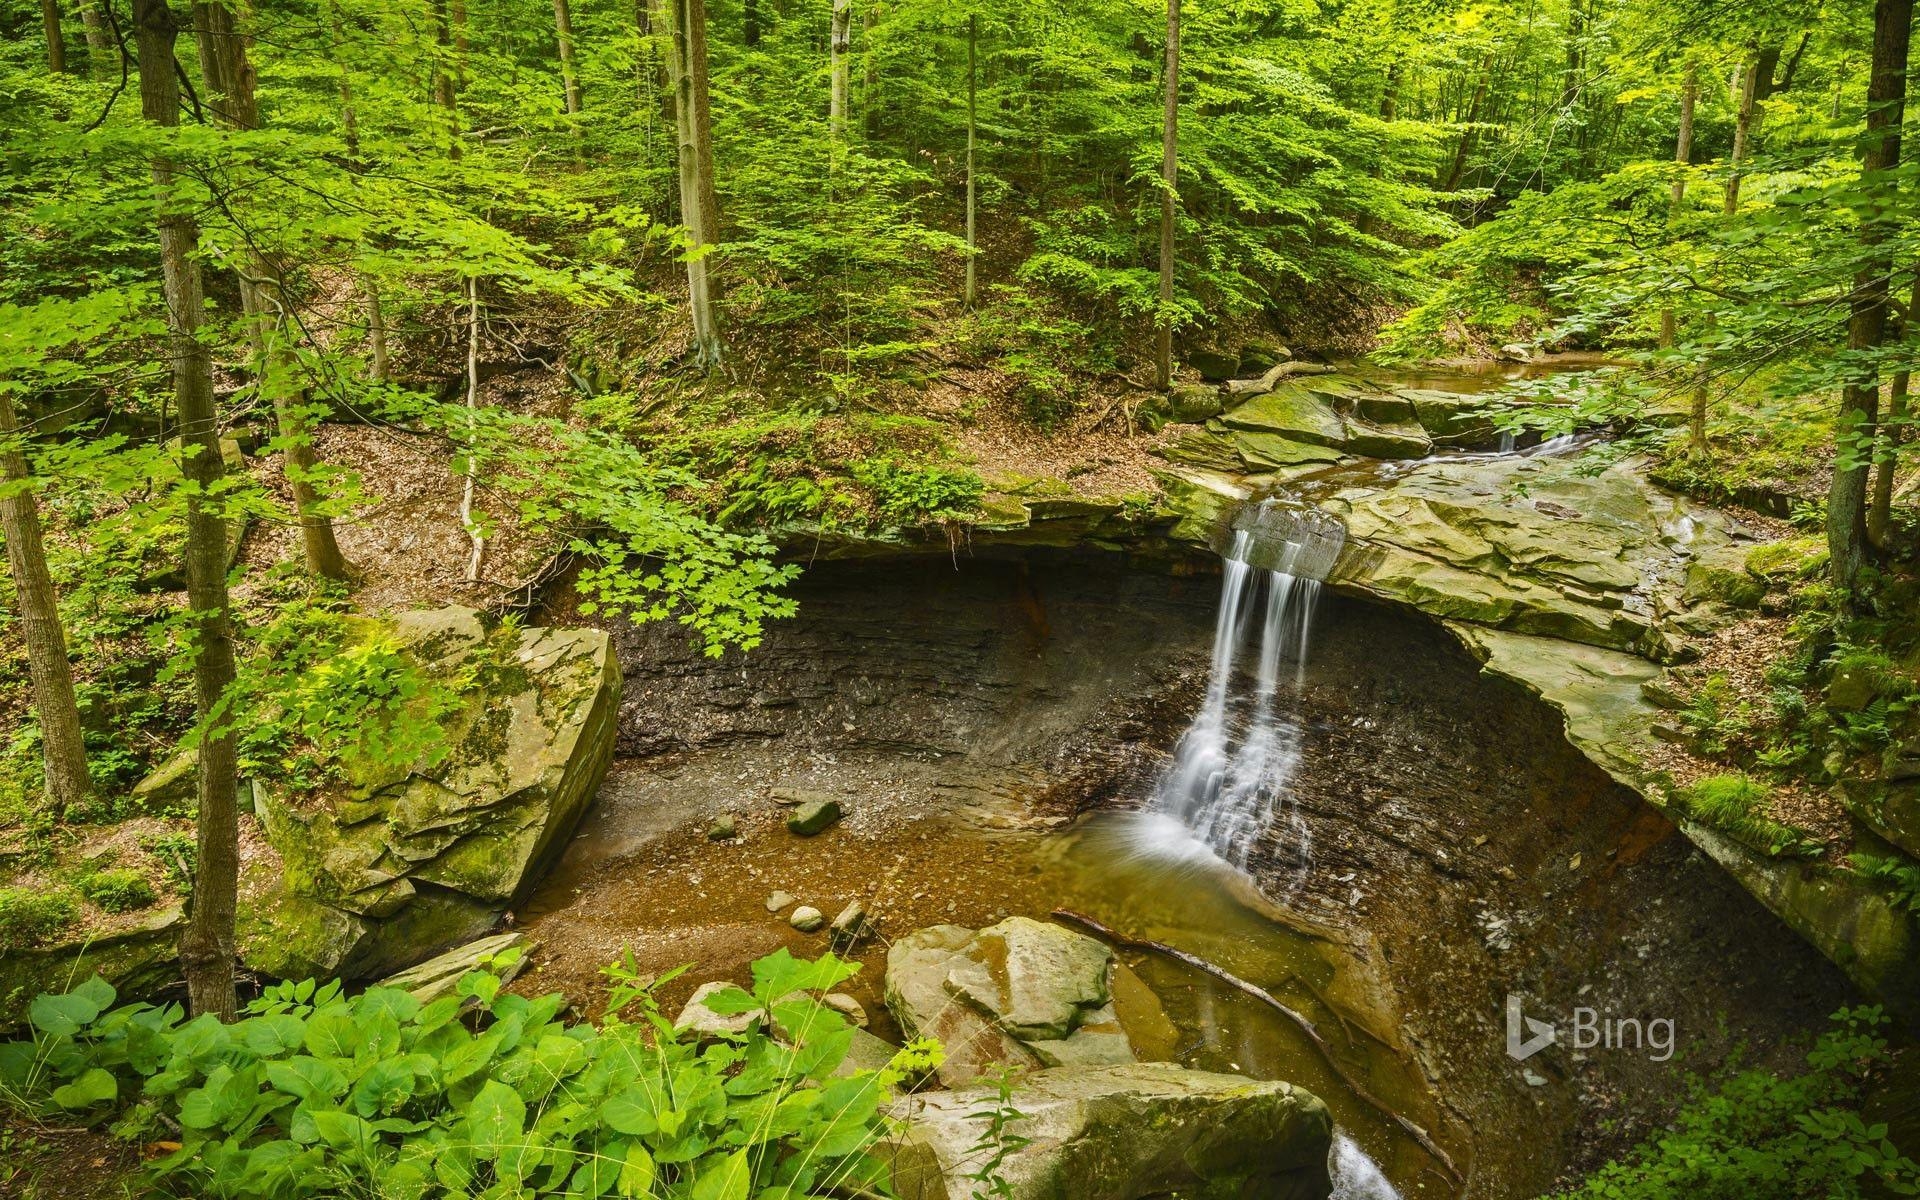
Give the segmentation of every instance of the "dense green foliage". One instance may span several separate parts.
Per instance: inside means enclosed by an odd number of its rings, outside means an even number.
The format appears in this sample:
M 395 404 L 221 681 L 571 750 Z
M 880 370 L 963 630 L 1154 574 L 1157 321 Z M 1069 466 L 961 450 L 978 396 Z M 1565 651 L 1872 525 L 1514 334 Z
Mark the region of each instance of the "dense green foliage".
M 937 1051 L 916 1044 L 880 1070 L 841 1070 L 853 1029 L 817 997 L 859 969 L 829 956 L 811 963 L 782 951 L 754 963 L 752 993 L 732 988 L 710 1000 L 721 1011 L 758 1014 L 743 1033 L 705 1042 L 677 1030 L 660 1012 L 653 991 L 667 979 L 643 979 L 615 966 L 609 1008 L 598 1024 L 562 1022 L 563 996 L 526 997 L 501 990 L 500 975 L 484 968 L 462 978 L 456 992 L 425 1004 L 405 992 L 376 988 L 349 997 L 337 983 L 289 982 L 271 987 L 230 1026 L 207 1016 L 187 1021 L 178 1006 L 114 1005 L 114 990 L 96 977 L 68 994 L 40 996 L 31 1007 L 32 1039 L 0 1045 L 0 1086 L 11 1099 L 69 1121 L 111 1122 L 118 1137 L 179 1143 L 148 1168 L 161 1194 L 253 1200 L 330 1196 L 401 1198 L 669 1196 L 695 1200 L 768 1200 L 885 1187 L 886 1167 L 871 1151 L 888 1126 L 880 1107 L 904 1076 L 927 1069 Z
M 1626 1160 L 1602 1169 L 1579 1187 L 1556 1195 L 1556 1200 L 1668 1200 L 1682 1196 L 1708 1200 L 1800 1200 L 1811 1197 L 1845 1200 L 1881 1195 L 1920 1195 L 1920 1167 L 1888 1142 L 1886 1125 L 1862 1118 L 1861 1103 L 1868 1081 L 1889 1063 L 1888 1045 L 1875 1029 L 1885 1021 L 1876 1008 L 1837 1013 L 1836 1027 L 1822 1035 L 1807 1057 L 1808 1071 L 1787 1078 L 1765 1070 L 1744 1070 L 1714 1085 L 1699 1080 L 1667 1132 L 1647 1142 Z

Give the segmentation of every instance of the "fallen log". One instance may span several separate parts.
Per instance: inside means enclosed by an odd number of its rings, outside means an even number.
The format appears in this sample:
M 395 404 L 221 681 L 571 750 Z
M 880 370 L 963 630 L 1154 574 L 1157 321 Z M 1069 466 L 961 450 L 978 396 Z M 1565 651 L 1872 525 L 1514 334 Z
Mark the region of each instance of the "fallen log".
M 1229 381 L 1224 385 L 1228 395 L 1246 398 L 1272 392 L 1284 378 L 1297 375 L 1329 374 L 1335 371 L 1334 366 L 1298 361 L 1289 361 L 1278 364 L 1256 379 L 1238 379 Z

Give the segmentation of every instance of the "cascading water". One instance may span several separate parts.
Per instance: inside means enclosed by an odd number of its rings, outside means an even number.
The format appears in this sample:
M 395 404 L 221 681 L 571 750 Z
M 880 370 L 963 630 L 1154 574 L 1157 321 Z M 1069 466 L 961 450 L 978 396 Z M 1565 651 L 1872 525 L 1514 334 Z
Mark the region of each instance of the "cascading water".
M 1296 883 L 1310 858 L 1308 826 L 1288 800 L 1288 785 L 1299 757 L 1299 728 L 1279 702 L 1284 680 L 1297 689 L 1303 679 L 1313 612 L 1322 586 L 1344 542 L 1344 526 L 1318 509 L 1268 499 L 1237 517 L 1224 552 L 1223 582 L 1207 689 L 1200 709 L 1177 745 L 1173 763 L 1157 787 L 1152 808 L 1180 820 L 1192 834 L 1231 864 L 1244 868 L 1255 846 L 1278 825 L 1297 868 Z M 1241 684 L 1241 652 L 1258 629 L 1251 693 Z

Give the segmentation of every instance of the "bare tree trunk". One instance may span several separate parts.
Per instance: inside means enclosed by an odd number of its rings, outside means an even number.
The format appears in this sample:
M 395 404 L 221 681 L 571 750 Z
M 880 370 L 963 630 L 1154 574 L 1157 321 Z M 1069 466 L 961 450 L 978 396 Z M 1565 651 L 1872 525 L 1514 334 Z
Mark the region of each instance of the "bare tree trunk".
M 1890 379 L 1887 420 L 1879 427 L 1880 442 L 1867 521 L 1867 536 L 1875 547 L 1886 549 L 1892 536 L 1891 505 L 1908 407 L 1910 371 L 1903 369 L 1893 373 Z M 1906 308 L 1898 324 L 1890 333 L 1890 340 L 1902 340 L 1920 319 L 1915 307 L 1920 305 L 1920 271 L 1916 271 L 1915 278 Z
M 1177 178 L 1180 0 L 1167 0 L 1167 10 L 1163 81 L 1164 103 L 1158 310 L 1156 317 L 1156 385 L 1160 391 L 1170 390 L 1172 382 L 1172 312 L 1174 297 L 1175 253 L 1175 227 L 1177 212 Z
M 1451 166 L 1440 190 L 1451 193 L 1459 190 L 1463 182 L 1474 144 L 1477 140 L 1481 112 L 1490 83 L 1494 57 L 1489 53 L 1485 59 L 1465 117 L 1467 128 L 1462 131 Z
M 223 710 L 236 670 L 227 589 L 227 521 L 205 498 L 218 495 L 224 473 L 208 349 L 197 336 L 204 295 L 196 255 L 197 224 L 174 198 L 176 171 L 164 154 L 152 161 L 152 175 L 159 206 L 157 225 L 167 305 L 174 399 L 179 416 L 183 474 L 194 487 L 186 502 L 186 571 L 193 618 L 193 666 L 199 722 L 197 864 L 189 919 L 180 948 L 192 1011 L 231 1020 L 235 1013 L 234 938 L 238 865 L 237 772 L 232 717 Z M 179 93 L 174 56 L 178 24 L 166 0 L 134 0 L 142 111 L 148 122 L 170 129 L 179 123 Z
M 46 45 L 46 55 L 49 72 L 59 74 L 67 72 L 65 45 L 58 0 L 42 0 L 40 4 Z
M 688 233 L 686 260 L 696 362 L 709 371 L 721 361 L 722 344 L 713 308 L 708 257 L 718 229 L 718 209 L 713 190 L 710 124 L 708 117 L 704 0 L 669 0 L 673 27 L 668 43 L 668 67 L 673 89 L 677 136 L 678 179 L 683 223 Z
M 849 60 L 851 45 L 851 0 L 833 0 L 832 7 L 830 45 L 830 98 L 829 117 L 830 133 L 836 144 L 844 140 L 847 118 L 849 86 Z
M 1669 229 L 1676 224 L 1681 213 L 1687 187 L 1685 168 L 1690 165 L 1697 91 L 1697 64 L 1689 60 L 1682 86 L 1678 132 L 1676 137 L 1674 161 L 1681 170 L 1672 185 L 1669 212 Z M 1676 316 L 1671 306 L 1663 309 L 1660 316 L 1660 348 L 1670 348 L 1676 340 Z
M 978 27 L 977 13 L 970 13 L 968 19 L 966 185 L 966 209 L 965 218 L 967 257 L 965 270 L 964 305 L 970 309 L 976 302 L 977 256 L 976 223 L 977 184 L 976 177 L 977 105 L 977 49 Z
M 1757 51 L 1740 76 L 1740 84 L 1736 102 L 1736 123 L 1729 163 L 1730 173 L 1725 184 L 1723 212 L 1731 216 L 1738 211 L 1744 164 L 1749 152 L 1759 97 L 1760 79 L 1760 59 Z
M 88 47 L 88 70 L 95 75 L 106 75 L 118 60 L 119 54 L 118 47 L 113 44 L 101 6 L 107 0 L 81 0 L 80 7 L 85 37 Z
M 370 278 L 362 277 L 362 288 L 365 293 L 368 328 L 368 337 L 370 354 L 369 377 L 373 382 L 386 382 L 390 376 L 388 340 L 381 295 L 378 284 Z
M 760 43 L 762 32 L 760 0 L 744 0 L 743 27 L 743 42 L 746 47 L 757 48 Z
M 445 113 L 450 158 L 457 160 L 461 157 L 460 127 L 453 60 L 455 52 L 453 30 L 448 14 L 447 0 L 431 0 L 430 11 L 434 25 L 435 45 L 431 79 L 434 100 Z
M 0 390 L 0 483 L 0 532 L 4 532 L 17 599 L 16 603 L 41 734 L 48 813 L 57 821 L 92 793 L 83 735 L 55 588 L 47 564 L 36 500 L 29 484 L 30 469 L 23 447 L 15 441 L 21 434 L 10 399 Z
M 301 531 L 304 558 L 310 571 L 327 578 L 345 582 L 352 574 L 336 540 L 330 519 L 319 512 L 322 500 L 313 484 L 317 466 L 310 432 L 300 408 L 303 390 L 296 382 L 295 332 L 283 272 L 257 251 L 250 253 L 239 286 L 253 352 L 253 371 L 259 391 L 271 403 L 283 448 L 283 472 L 294 500 L 295 517 Z M 224 88 L 215 110 L 225 123 L 236 129 L 257 129 L 260 125 L 255 88 L 255 75 L 247 50 L 251 38 L 234 24 L 232 11 L 218 4 L 200 4 L 195 10 L 213 10 L 221 14 L 211 36 L 204 27 L 198 40 L 203 77 L 220 79 Z
M 1863 189 L 1880 200 L 1862 214 L 1860 237 L 1867 254 L 1857 275 L 1850 307 L 1848 346 L 1853 351 L 1871 350 L 1884 342 L 1891 263 L 1886 243 L 1885 212 L 1897 198 L 1893 184 L 1876 177 L 1899 164 L 1913 0 L 1876 0 L 1874 37 L 1867 94 L 1866 131 L 1863 158 Z M 1840 453 L 1829 492 L 1827 526 L 1832 582 L 1852 600 L 1857 597 L 1859 574 L 1866 555 L 1866 492 L 1878 404 L 1878 379 L 1871 377 L 1845 387 L 1835 434 Z
M 197 2 L 192 5 L 193 28 L 204 88 L 209 94 L 204 100 L 232 95 L 237 83 L 230 74 L 231 60 L 225 46 L 235 35 L 233 10 L 220 3 Z M 215 105 L 215 112 L 231 121 L 231 115 Z
M 462 525 L 468 532 L 471 542 L 466 578 L 471 582 L 477 582 L 481 576 L 485 550 L 485 539 L 480 527 L 474 520 L 473 504 L 477 479 L 477 463 L 474 452 L 475 428 L 480 400 L 479 356 L 481 336 L 481 314 L 477 276 L 470 276 L 467 282 L 469 317 L 467 357 L 467 398 L 469 439 L 459 514 Z
M 570 115 L 579 115 L 584 104 L 575 61 L 575 45 L 569 0 L 553 0 L 557 47 L 565 94 L 565 111 Z

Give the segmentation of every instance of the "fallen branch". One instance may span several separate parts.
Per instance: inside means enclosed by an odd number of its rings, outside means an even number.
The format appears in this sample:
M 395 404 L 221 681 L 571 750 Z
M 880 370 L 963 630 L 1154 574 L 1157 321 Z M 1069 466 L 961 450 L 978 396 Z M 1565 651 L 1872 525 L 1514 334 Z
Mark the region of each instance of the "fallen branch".
M 1071 910 L 1057 909 L 1051 913 L 1054 918 L 1082 926 L 1122 948 L 1161 954 L 1201 971 L 1268 1005 L 1289 1019 L 1305 1034 L 1338 1079 L 1359 1099 L 1394 1122 L 1443 1167 L 1456 1185 L 1464 1182 L 1461 1174 L 1451 1159 L 1419 1125 L 1393 1110 L 1369 1092 L 1347 1072 L 1310 1020 L 1255 984 L 1242 979 L 1211 962 L 1161 942 L 1127 937 L 1094 919 Z
M 1229 395 L 1245 397 L 1257 396 L 1273 391 L 1283 379 L 1296 375 L 1328 374 L 1336 371 L 1333 366 L 1294 360 L 1278 364 L 1257 379 L 1238 379 L 1228 381 L 1224 386 Z

